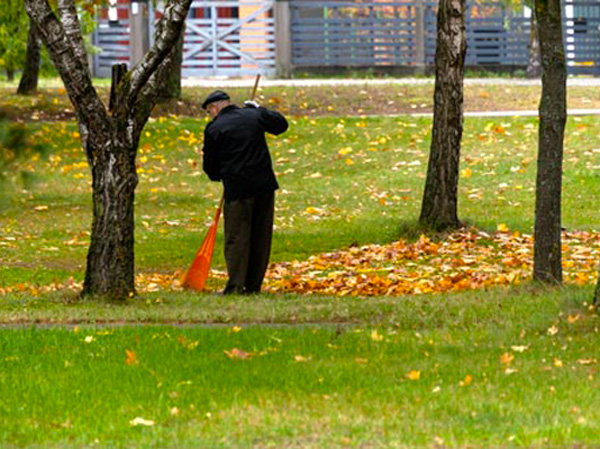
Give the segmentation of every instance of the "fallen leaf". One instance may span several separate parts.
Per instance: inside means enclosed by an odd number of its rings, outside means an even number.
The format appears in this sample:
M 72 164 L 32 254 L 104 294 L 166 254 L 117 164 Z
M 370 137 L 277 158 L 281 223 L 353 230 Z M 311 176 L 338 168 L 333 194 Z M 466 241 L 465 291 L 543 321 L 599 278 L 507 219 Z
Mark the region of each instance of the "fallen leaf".
M 419 380 L 421 376 L 421 372 L 417 370 L 412 370 L 407 374 L 407 378 L 414 381 Z
M 384 336 L 378 333 L 378 332 L 375 328 L 371 333 L 371 339 L 374 341 L 382 341 L 384 338 Z
M 134 351 L 127 349 L 125 350 L 126 356 L 125 363 L 128 365 L 134 365 L 138 363 L 137 359 L 136 354 Z
M 152 420 L 148 420 L 141 417 L 137 417 L 132 420 L 128 423 L 132 426 L 154 426 L 156 423 Z
M 563 367 L 563 363 L 560 359 L 556 358 L 555 358 L 553 363 L 555 367 Z
M 252 354 L 234 347 L 231 351 L 224 350 L 224 352 L 227 356 L 228 357 L 233 360 L 236 359 L 244 360 L 249 359 L 252 355 Z
M 464 379 L 459 382 L 459 386 L 462 387 L 468 386 L 472 384 L 473 378 L 471 375 L 466 375 Z
M 522 345 L 520 346 L 511 346 L 511 349 L 516 352 L 522 353 L 523 352 L 529 348 L 530 347 L 526 345 Z
M 507 352 L 503 354 L 502 353 L 501 360 L 502 364 L 508 365 L 510 364 L 514 361 L 515 357 L 512 353 Z
M 598 361 L 595 359 L 578 359 L 577 362 L 578 364 L 583 365 L 589 365 L 594 364 Z

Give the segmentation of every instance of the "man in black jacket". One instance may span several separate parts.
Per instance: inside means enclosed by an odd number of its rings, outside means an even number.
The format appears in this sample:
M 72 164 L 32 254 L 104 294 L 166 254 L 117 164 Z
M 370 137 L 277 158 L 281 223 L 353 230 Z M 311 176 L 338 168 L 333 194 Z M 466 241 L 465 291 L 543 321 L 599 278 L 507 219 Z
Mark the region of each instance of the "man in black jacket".
M 269 261 L 273 227 L 274 205 L 274 192 L 278 187 L 264 133 L 279 135 L 288 129 L 288 122 L 280 113 L 260 107 L 255 102 L 247 101 L 243 109 L 231 103 L 230 98 L 225 92 L 215 91 L 208 96 L 202 106 L 210 115 L 213 120 L 207 125 L 204 132 L 203 169 L 212 181 L 222 181 L 224 186 L 225 256 L 229 278 L 223 294 L 259 293 Z

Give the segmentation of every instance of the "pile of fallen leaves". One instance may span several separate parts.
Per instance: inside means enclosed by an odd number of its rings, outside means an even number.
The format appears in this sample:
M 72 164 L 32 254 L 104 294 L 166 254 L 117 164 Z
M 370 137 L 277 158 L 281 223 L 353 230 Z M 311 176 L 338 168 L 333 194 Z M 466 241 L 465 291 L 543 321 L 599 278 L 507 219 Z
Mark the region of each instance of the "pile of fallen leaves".
M 497 233 L 491 234 L 475 229 L 464 229 L 450 234 L 443 240 L 435 241 L 424 235 L 412 244 L 402 240 L 384 245 L 373 244 L 311 256 L 307 261 L 280 262 L 271 265 L 267 274 L 265 290 L 270 292 L 362 296 L 415 294 L 439 292 L 472 290 L 491 286 L 518 284 L 522 279 L 531 279 L 533 264 L 533 236 L 512 232 L 504 225 L 499 225 Z M 563 272 L 566 283 L 586 284 L 596 281 L 598 263 L 600 259 L 600 233 L 581 232 L 563 232 Z M 168 274 L 153 273 L 136 275 L 136 290 L 141 293 L 157 291 L 181 290 L 182 271 Z M 0 295 L 16 292 L 22 292 L 37 296 L 43 293 L 61 290 L 81 291 L 82 284 L 70 278 L 64 282 L 41 286 L 22 284 L 0 288 Z M 210 289 L 218 290 L 226 277 L 225 272 L 213 270 Z
M 272 265 L 268 275 L 268 290 L 272 292 L 288 292 L 362 296 L 416 294 L 438 292 L 471 290 L 491 286 L 517 284 L 523 279 L 530 279 L 533 265 L 533 240 L 532 236 L 509 231 L 505 225 L 499 225 L 498 231 L 492 235 L 476 229 L 464 229 L 449 235 L 446 239 L 436 242 L 423 235 L 413 244 L 402 240 L 386 245 L 369 245 L 312 256 L 306 261 L 284 262 Z M 600 234 L 587 232 L 564 232 L 563 237 L 563 268 L 566 282 L 583 284 L 596 280 L 597 274 Z

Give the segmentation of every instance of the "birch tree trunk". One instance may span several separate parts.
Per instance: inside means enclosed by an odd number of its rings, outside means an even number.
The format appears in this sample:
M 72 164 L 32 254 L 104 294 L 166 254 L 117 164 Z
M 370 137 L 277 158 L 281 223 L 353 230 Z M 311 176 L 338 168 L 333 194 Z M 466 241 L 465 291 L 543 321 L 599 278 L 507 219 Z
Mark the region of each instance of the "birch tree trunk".
M 90 248 L 88 254 L 83 294 L 108 296 L 122 300 L 135 293 L 134 274 L 134 195 L 138 180 L 135 166 L 135 162 L 140 136 L 158 97 L 156 86 L 159 78 L 161 64 L 178 39 L 192 0 L 171 0 L 165 9 L 160 30 L 157 34 L 154 45 L 136 66 L 121 78 L 114 90 L 116 94 L 110 112 L 105 108 L 92 84 L 76 9 L 73 0 L 59 0 L 60 21 L 55 15 L 46 0 L 25 0 L 26 9 L 32 20 L 36 23 L 53 62 L 60 74 L 77 115 L 81 138 L 92 173 L 93 201 L 93 217 Z
M 41 41 L 37 27 L 34 22 L 30 20 L 26 56 L 23 71 L 17 91 L 17 94 L 22 95 L 31 95 L 37 92 L 39 74 L 41 58 Z
M 536 0 L 535 5 L 540 43 L 542 66 L 542 92 L 539 110 L 538 162 L 537 167 L 534 241 L 534 280 L 557 284 L 562 282 L 561 249 L 561 203 L 563 150 L 564 130 L 567 116 L 566 107 L 566 65 L 562 33 L 561 0 Z
M 465 0 L 440 0 L 438 8 L 436 52 L 435 60 L 436 72 L 434 99 L 434 116 L 427 176 L 419 221 L 422 225 L 438 230 L 460 227 L 460 223 L 457 216 L 457 199 L 461 140 L 463 127 L 463 90 L 464 62 L 466 51 L 465 12 Z

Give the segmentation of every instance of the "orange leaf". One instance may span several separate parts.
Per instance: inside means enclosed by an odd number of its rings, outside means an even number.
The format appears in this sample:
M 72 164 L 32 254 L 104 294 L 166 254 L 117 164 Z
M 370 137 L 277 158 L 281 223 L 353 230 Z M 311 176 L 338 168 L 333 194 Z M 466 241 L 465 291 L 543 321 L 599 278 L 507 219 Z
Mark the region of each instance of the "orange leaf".
M 228 357 L 233 360 L 238 359 L 242 360 L 249 359 L 252 355 L 252 354 L 234 347 L 231 351 L 224 350 L 224 352 L 227 356 Z
M 131 350 L 127 349 L 125 350 L 126 356 L 126 358 L 125 363 L 128 365 L 134 365 L 138 364 L 138 363 L 135 352 Z

